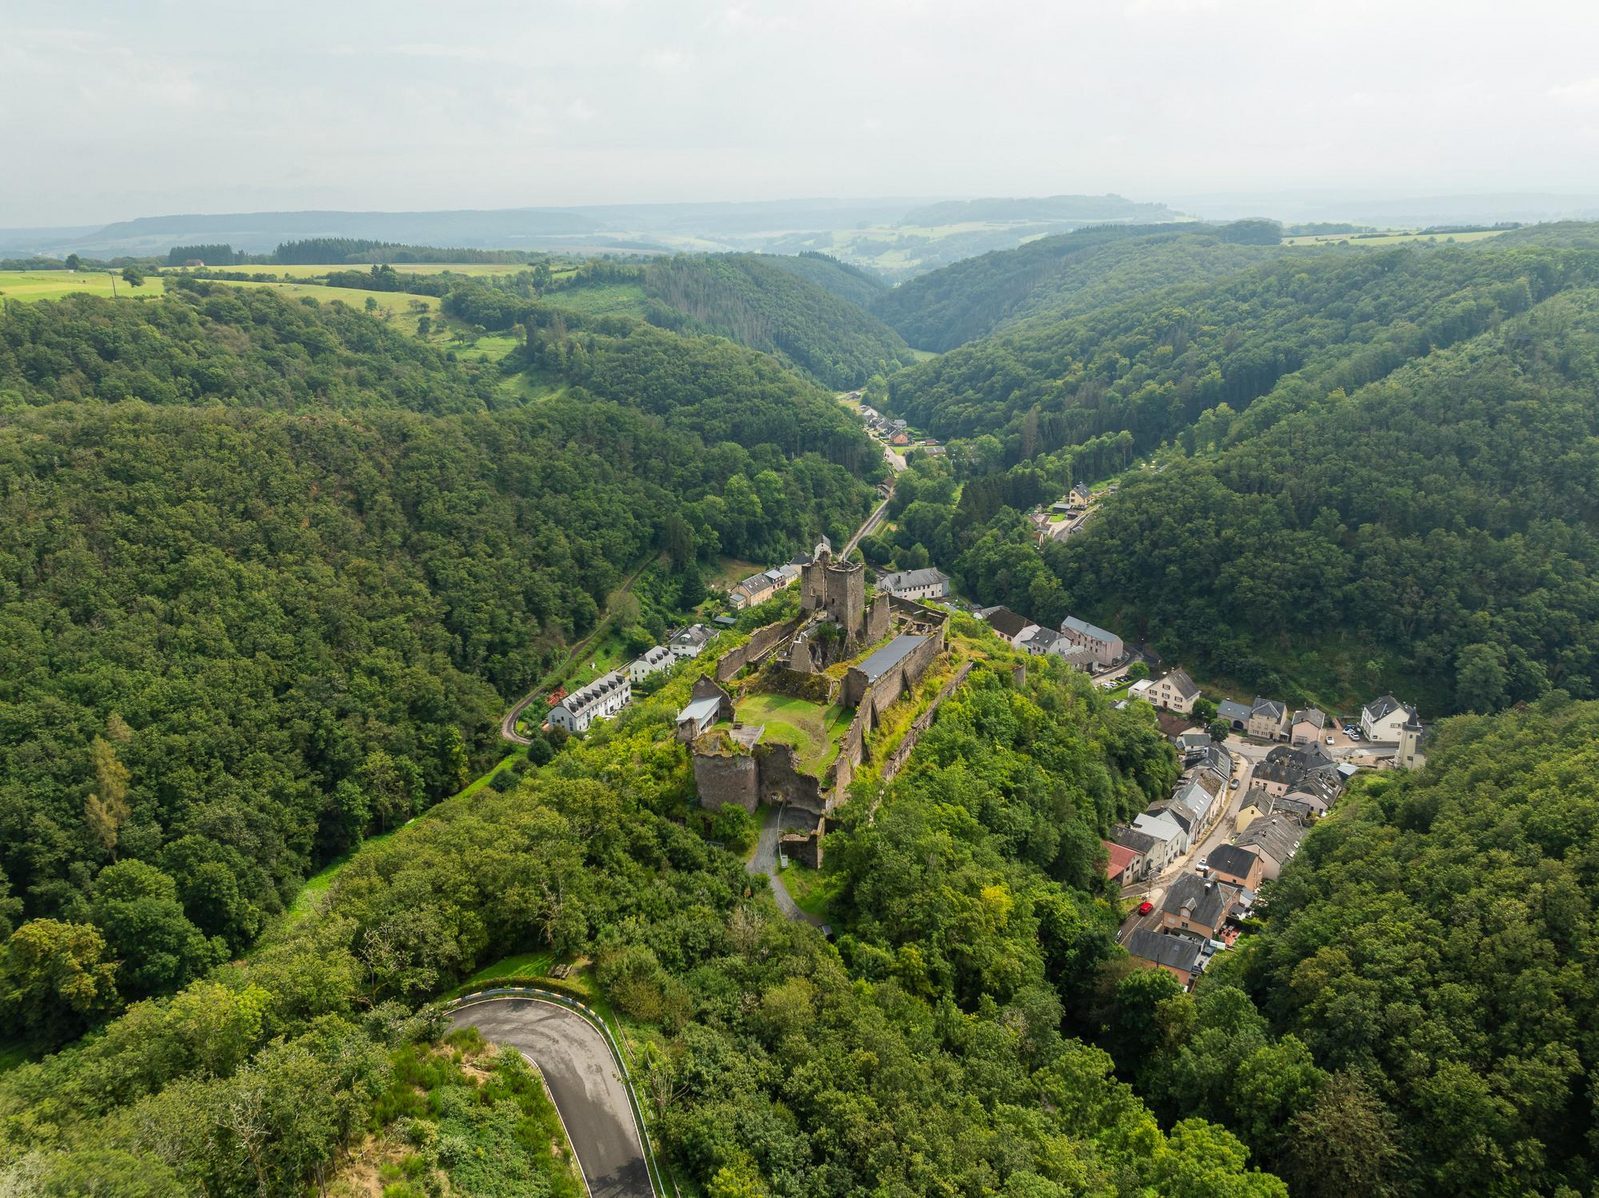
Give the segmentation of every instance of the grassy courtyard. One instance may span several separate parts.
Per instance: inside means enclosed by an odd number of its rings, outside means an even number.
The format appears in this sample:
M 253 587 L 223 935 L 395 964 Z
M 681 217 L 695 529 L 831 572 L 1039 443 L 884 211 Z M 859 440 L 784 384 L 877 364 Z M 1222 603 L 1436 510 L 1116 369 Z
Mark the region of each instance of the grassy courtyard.
M 738 719 L 745 725 L 765 725 L 764 741 L 790 745 L 795 749 L 799 767 L 810 773 L 818 774 L 831 764 L 837 754 L 839 743 L 848 728 L 854 712 L 836 704 L 827 705 L 788 696 L 768 694 L 751 694 L 737 699 Z

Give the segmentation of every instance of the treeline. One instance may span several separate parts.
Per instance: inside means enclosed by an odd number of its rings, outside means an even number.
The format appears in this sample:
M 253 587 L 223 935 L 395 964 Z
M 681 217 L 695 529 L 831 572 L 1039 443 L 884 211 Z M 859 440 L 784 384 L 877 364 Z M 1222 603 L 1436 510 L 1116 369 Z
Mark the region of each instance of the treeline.
M 8 308 L 0 321 L 0 621 L 0 887 L 21 901 L 23 915 L 91 927 L 105 940 L 123 999 L 169 990 L 248 945 L 314 866 L 456 791 L 484 761 L 506 698 L 536 679 L 596 617 L 632 565 L 665 548 L 692 559 L 786 556 L 824 531 L 841 536 L 866 512 L 870 491 L 844 468 L 807 451 L 828 441 L 844 459 L 868 452 L 830 397 L 727 342 L 710 344 L 769 369 L 685 372 L 669 390 L 616 379 L 604 392 L 491 413 L 482 382 L 434 352 L 355 313 L 206 285 L 152 304 L 126 305 L 86 297 Z M 104 1013 L 99 1004 L 80 1017 L 33 1032 L 50 1040 Z
M 1154 729 L 1063 670 L 1035 667 L 1020 692 L 984 669 L 916 753 L 907 780 L 931 771 L 954 791 L 905 780 L 884 799 L 878 823 L 862 819 L 845 837 L 847 945 L 842 956 L 812 927 L 783 919 L 765 898 L 748 899 L 742 862 L 689 831 L 692 773 L 668 721 L 691 685 L 683 677 L 502 795 L 493 791 L 441 806 L 385 843 L 366 848 L 337 879 L 325 909 L 173 998 L 142 1004 L 83 1044 L 0 1077 L 0 1168 L 48 1192 L 91 1192 L 118 1178 L 139 1175 L 148 1194 L 291 1194 L 336 1180 L 341 1148 L 371 1130 L 406 1135 L 394 1079 L 410 1084 L 438 1024 L 406 1017 L 411 1007 L 503 953 L 540 949 L 591 955 L 601 990 L 621 1014 L 651 1030 L 638 1069 L 648 1113 L 671 1167 L 708 1194 L 845 1194 L 889 1187 L 897 1192 L 1102 1193 L 1276 1198 L 1286 1192 L 1275 1178 L 1249 1170 L 1244 1145 L 1203 1117 L 1163 1130 L 1127 1086 L 1111 1077 L 1111 1058 L 1059 1031 L 1087 976 L 1122 957 L 1113 942 L 1116 917 L 1092 871 L 1093 829 L 1170 781 L 1172 754 Z M 459 1147 L 417 1137 L 418 1157 L 450 1164 L 480 1159 L 481 1138 Z M 64 947 L 93 975 L 94 944 Z M 28 976 L 27 994 L 52 998 L 49 978 Z

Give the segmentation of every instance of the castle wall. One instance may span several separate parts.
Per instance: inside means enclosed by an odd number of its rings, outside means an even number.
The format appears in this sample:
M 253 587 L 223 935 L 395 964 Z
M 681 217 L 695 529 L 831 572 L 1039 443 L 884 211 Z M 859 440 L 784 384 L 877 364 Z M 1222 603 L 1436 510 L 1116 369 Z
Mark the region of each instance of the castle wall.
M 798 631 L 806 619 L 802 616 L 758 629 L 745 644 L 724 654 L 717 664 L 715 673 L 718 681 L 726 681 L 732 678 L 747 664 L 758 662 L 778 648 Z
M 827 807 L 817 778 L 801 773 L 798 769 L 793 748 L 787 745 L 762 743 L 756 746 L 753 757 L 749 759 L 756 765 L 758 773 L 758 796 L 760 801 L 772 805 L 787 803 L 821 815 Z
M 780 848 L 789 859 L 813 869 L 820 869 L 823 861 L 822 839 L 823 835 L 823 821 L 819 819 L 815 828 L 807 833 L 788 833 L 780 838 Z
M 759 799 L 757 762 L 754 757 L 744 754 L 704 754 L 696 752 L 692 758 L 697 789 L 701 805 L 715 812 L 730 803 L 741 807 L 754 814 Z
M 867 625 L 865 639 L 866 643 L 874 643 L 886 637 L 891 629 L 891 607 L 886 594 L 878 593 L 867 615 Z
M 963 683 L 973 667 L 973 663 L 968 662 L 943 686 L 925 711 L 918 715 L 904 738 L 884 762 L 882 775 L 885 782 L 893 779 L 908 759 L 925 730 L 931 726 L 942 703 Z

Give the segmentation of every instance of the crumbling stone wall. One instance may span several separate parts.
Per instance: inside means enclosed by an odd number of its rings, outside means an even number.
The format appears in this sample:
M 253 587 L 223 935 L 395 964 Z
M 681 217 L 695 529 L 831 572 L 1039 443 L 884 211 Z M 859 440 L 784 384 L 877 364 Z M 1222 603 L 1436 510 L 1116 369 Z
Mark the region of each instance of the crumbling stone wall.
M 799 771 L 793 747 L 787 745 L 763 742 L 755 747 L 752 760 L 757 764 L 758 799 L 773 806 L 787 803 L 821 815 L 827 807 L 818 778 Z
M 882 774 L 884 781 L 891 780 L 904 765 L 925 730 L 931 726 L 942 703 L 962 684 L 973 668 L 973 663 L 968 662 L 943 686 L 925 711 L 917 716 L 904 738 L 884 761 Z
M 696 784 L 701 805 L 715 812 L 728 804 L 737 805 L 754 814 L 759 798 L 757 763 L 755 757 L 742 753 L 725 753 L 707 752 L 696 749 L 692 757 Z
M 813 869 L 820 869 L 823 861 L 823 821 L 819 819 L 815 828 L 807 833 L 794 832 L 783 835 L 780 839 L 780 849 L 791 860 Z
M 736 675 L 746 664 L 757 663 L 784 644 L 805 622 L 806 616 L 801 616 L 758 629 L 745 644 L 727 652 L 717 663 L 715 675 L 719 681 L 727 681 Z

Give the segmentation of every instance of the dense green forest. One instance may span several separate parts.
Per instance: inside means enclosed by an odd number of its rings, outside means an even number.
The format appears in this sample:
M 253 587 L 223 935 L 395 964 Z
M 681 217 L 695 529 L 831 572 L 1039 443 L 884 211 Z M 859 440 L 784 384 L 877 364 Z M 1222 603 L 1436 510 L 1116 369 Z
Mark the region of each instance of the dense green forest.
M 777 354 L 828 386 L 840 389 L 861 386 L 873 375 L 884 373 L 910 361 L 910 353 L 897 333 L 857 306 L 772 258 L 754 255 L 676 256 L 652 263 L 642 272 L 645 292 L 678 315 L 679 321 L 658 312 L 651 317 L 658 323 L 681 323 L 691 328 L 723 335 L 749 346 Z
M 351 311 L 205 285 L 150 304 L 85 299 L 7 308 L 0 318 L 0 627 L 0 890 L 20 900 L 22 914 L 96 928 L 118 966 L 116 990 L 124 999 L 169 990 L 249 944 L 313 866 L 458 790 L 485 762 L 502 708 L 596 622 L 602 605 L 632 567 L 665 549 L 682 565 L 720 554 L 779 559 L 825 531 L 842 537 L 866 510 L 869 489 L 813 445 L 857 465 L 871 456 L 865 439 L 830 397 L 750 351 L 713 339 L 683 340 L 672 387 L 618 372 L 562 399 L 487 412 L 493 383 Z M 106 1011 L 99 1005 L 40 1036 L 57 1041 Z
M 45 1193 L 81 1192 L 137 1170 L 149 1194 L 290 1194 L 336 1173 L 339 1147 L 367 1131 L 390 1132 L 404 1107 L 384 1097 L 417 1072 L 439 1025 L 406 1012 L 497 954 L 540 945 L 593 953 L 600 985 L 646 1041 L 643 1090 L 671 1166 L 710 1194 L 843 1195 L 861 1192 L 1278 1196 L 1278 1180 L 1250 1170 L 1242 1143 L 1202 1117 L 1162 1130 L 1099 1049 L 1061 1035 L 1059 1024 L 1099 969 L 1121 957 L 1112 940 L 1116 919 L 1091 866 L 1097 829 L 1167 786 L 1175 764 L 1155 729 L 1062 669 L 1035 668 L 1019 692 L 1007 667 L 979 673 L 883 800 L 881 820 L 859 820 L 841 848 L 845 937 L 836 950 L 811 926 L 782 919 L 765 897 L 746 898 L 742 862 L 688 830 L 693 781 L 667 719 L 689 690 L 684 677 L 506 792 L 450 801 L 355 859 L 335 883 L 326 912 L 282 930 L 257 952 L 170 998 L 142 1003 L 85 1043 L 0 1077 L 0 1162 Z M 35 922 L 25 934 L 93 969 L 95 944 L 70 939 L 82 925 Z M 483 1155 L 450 1153 L 442 1136 L 417 1150 L 451 1176 Z M 29 999 L 51 999 L 51 979 L 41 969 L 22 978 Z M 895 880 L 884 875 L 901 861 L 915 871 Z
M 867 269 L 817 251 L 806 251 L 790 255 L 754 255 L 762 262 L 801 277 L 839 298 L 864 310 L 869 310 L 878 299 L 889 292 L 889 287 L 884 281 Z
M 1555 697 L 1496 717 L 1460 717 L 1440 727 L 1425 772 L 1368 775 L 1307 838 L 1293 864 L 1270 890 L 1265 928 L 1201 985 L 1191 1006 L 1166 1007 L 1143 1042 L 1118 1058 L 1168 1118 L 1200 1113 L 1226 1124 L 1287 1176 L 1296 1195 L 1355 1198 L 1371 1195 L 1577 1194 L 1591 1192 L 1597 1174 L 1594 1097 L 1596 1003 L 1593 926 L 1596 885 L 1591 830 L 1599 818 L 1594 745 L 1599 742 L 1599 705 Z M 1314 1160 L 1296 1160 L 1306 1141 L 1321 1145 Z
M 1061 317 L 1092 311 L 1165 287 L 1221 277 L 1283 251 L 1271 246 L 1244 244 L 1212 227 L 1102 225 L 1031 241 L 1019 247 L 966 259 L 908 280 L 877 300 L 872 309 L 915 347 L 942 352 L 1035 316 Z

